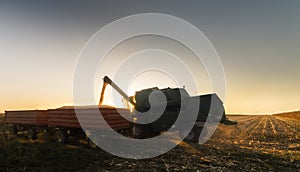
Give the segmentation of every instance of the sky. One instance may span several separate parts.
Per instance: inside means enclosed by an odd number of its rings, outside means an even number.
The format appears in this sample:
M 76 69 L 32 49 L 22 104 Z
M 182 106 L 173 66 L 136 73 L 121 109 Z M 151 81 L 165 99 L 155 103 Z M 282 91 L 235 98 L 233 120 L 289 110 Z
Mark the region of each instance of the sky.
M 20 109 L 42 109 L 53 108 L 73 104 L 73 78 L 78 56 L 84 46 L 91 36 L 104 26 L 116 20 L 126 16 L 141 13 L 160 13 L 172 15 L 186 20 L 200 29 L 210 41 L 220 56 L 226 78 L 226 95 L 225 106 L 227 113 L 260 114 L 268 114 L 287 111 L 300 110 L 300 74 L 299 70 L 300 62 L 300 1 L 296 0 L 281 1 L 277 0 L 262 0 L 242 1 L 238 0 L 218 1 L 176 1 L 172 0 L 158 1 L 75 1 L 28 1 L 2 0 L 0 4 L 0 72 L 1 83 L 0 92 L 0 111 Z M 138 84 L 144 82 L 142 77 L 136 77 L 140 81 L 132 83 L 138 88 L 142 87 Z M 168 81 L 158 86 L 172 82 Z M 100 89 L 94 94 L 98 94 Z

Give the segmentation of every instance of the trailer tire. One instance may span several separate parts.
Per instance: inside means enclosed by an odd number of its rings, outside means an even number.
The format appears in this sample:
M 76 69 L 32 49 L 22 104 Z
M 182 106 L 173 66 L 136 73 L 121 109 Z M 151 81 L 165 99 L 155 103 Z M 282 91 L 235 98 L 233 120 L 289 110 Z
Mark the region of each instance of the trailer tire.
M 188 130 L 184 127 L 180 128 L 179 133 L 180 138 L 184 140 L 185 142 L 192 143 L 198 143 L 199 137 L 203 128 L 204 127 L 199 127 L 195 125 L 191 130 L 192 131 L 186 131 Z
M 13 127 L 12 125 L 11 131 L 13 135 L 17 135 L 18 133 L 18 127 L 14 125 Z
M 149 125 L 141 124 L 133 124 L 132 129 L 132 134 L 134 138 L 139 139 L 144 139 L 152 137 L 153 136 L 152 132 L 153 133 Z
M 116 143 L 113 142 L 115 142 L 112 137 L 113 134 L 109 131 L 105 131 L 104 130 L 100 131 L 92 132 L 88 139 L 88 145 L 92 148 L 98 148 L 99 146 L 103 146 L 107 148 L 112 148 L 112 145 Z
M 94 149 L 98 147 L 99 139 L 100 138 L 97 138 L 101 136 L 97 136 L 97 132 L 94 133 L 93 131 L 89 137 L 87 137 L 87 140 L 89 147 L 94 148 Z
M 88 141 L 88 145 L 89 147 L 94 149 L 98 147 L 97 143 L 96 143 L 90 139 L 88 139 L 87 143 Z
M 54 136 L 54 140 L 58 143 L 66 143 L 67 141 L 67 134 L 65 130 L 59 129 L 55 131 Z
M 33 140 L 37 139 L 37 131 L 34 129 L 29 129 L 27 135 L 28 138 Z

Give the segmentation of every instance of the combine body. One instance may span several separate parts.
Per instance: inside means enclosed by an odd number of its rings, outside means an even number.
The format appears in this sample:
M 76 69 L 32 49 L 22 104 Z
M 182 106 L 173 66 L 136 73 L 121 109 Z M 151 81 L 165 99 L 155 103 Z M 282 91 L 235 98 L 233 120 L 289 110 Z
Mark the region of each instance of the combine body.
M 158 90 L 163 92 L 167 99 L 166 103 L 157 102 L 157 105 L 166 104 L 166 107 L 162 115 L 155 121 L 149 124 L 148 124 L 154 132 L 159 132 L 170 129 L 171 127 L 176 128 L 180 128 L 180 126 L 176 126 L 173 125 L 178 118 L 179 114 L 180 113 L 184 115 L 183 117 L 179 119 L 179 125 L 185 124 L 186 123 L 193 122 L 189 115 L 196 110 L 191 105 L 196 98 L 199 102 L 198 110 L 197 108 L 198 114 L 196 120 L 197 124 L 204 124 L 206 121 L 209 114 L 214 114 L 216 115 L 211 117 L 216 121 L 223 123 L 227 122 L 225 115 L 223 103 L 216 94 L 211 94 L 199 96 L 192 97 L 187 93 L 185 89 L 179 88 L 172 89 L 168 88 L 160 90 L 156 88 L 149 90 L 144 90 L 137 92 L 135 97 L 136 101 L 136 111 L 135 117 L 138 119 L 148 118 L 145 114 L 150 115 L 154 115 L 145 113 L 140 114 L 139 112 L 147 112 L 150 108 L 149 96 L 153 90 Z M 211 109 L 211 103 L 213 100 L 215 107 Z M 218 117 L 217 114 L 221 114 Z M 142 121 L 147 121 L 146 119 Z

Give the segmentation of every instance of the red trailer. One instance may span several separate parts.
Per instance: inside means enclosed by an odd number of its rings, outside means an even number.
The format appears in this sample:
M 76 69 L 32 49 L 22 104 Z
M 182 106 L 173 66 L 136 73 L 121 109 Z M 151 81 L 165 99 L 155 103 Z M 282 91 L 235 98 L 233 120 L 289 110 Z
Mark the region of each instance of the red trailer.
M 86 134 L 82 129 L 77 117 L 75 110 L 75 108 L 80 111 L 81 119 L 80 117 L 82 123 L 87 124 L 85 127 L 90 132 L 102 130 L 104 131 L 107 130 L 107 125 L 104 123 L 108 123 L 110 128 L 111 128 L 118 132 L 123 133 L 128 132 L 130 127 L 130 122 L 120 115 L 120 113 L 129 117 L 130 113 L 128 109 L 118 108 L 113 107 L 109 106 L 95 106 L 75 107 L 69 106 L 56 109 L 40 110 L 9 111 L 5 111 L 4 123 L 12 125 L 12 130 L 14 134 L 24 133 L 31 139 L 37 138 L 37 133 L 41 131 L 45 131 L 52 135 L 54 139 L 58 142 L 66 142 L 69 136 L 73 136 L 79 138 L 86 138 Z M 99 110 L 105 121 L 100 120 L 99 113 L 95 113 L 95 110 Z
M 74 107 L 63 107 L 61 108 L 48 110 L 48 123 L 49 127 L 53 129 L 54 133 L 54 137 L 56 141 L 61 142 L 67 142 L 67 136 L 75 136 L 79 138 L 87 137 L 84 131 L 83 133 L 82 127 L 80 123 L 85 125 L 84 128 L 87 132 L 92 134 L 95 131 L 107 131 L 108 129 L 106 123 L 109 124 L 109 127 L 122 134 L 127 133 L 129 134 L 130 126 L 130 122 L 120 115 L 120 113 L 129 117 L 130 113 L 128 109 L 118 108 L 113 107 L 109 106 L 86 106 L 84 107 L 76 107 L 77 110 L 80 111 L 81 118 L 79 123 L 76 112 Z M 101 120 L 102 119 L 97 116 L 101 114 L 95 112 L 95 110 L 99 110 L 105 121 Z
M 21 124 L 39 126 L 46 126 L 48 123 L 48 114 L 46 110 L 27 110 L 25 111 L 6 111 L 5 114 L 5 123 L 17 124 Z

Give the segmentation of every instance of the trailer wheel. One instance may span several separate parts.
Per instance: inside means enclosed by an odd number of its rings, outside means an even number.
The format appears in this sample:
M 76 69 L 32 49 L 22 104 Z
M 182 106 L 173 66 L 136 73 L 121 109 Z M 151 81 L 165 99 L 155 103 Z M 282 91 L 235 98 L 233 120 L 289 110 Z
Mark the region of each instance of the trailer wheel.
M 133 124 L 130 126 L 131 130 L 131 134 L 133 137 L 134 138 L 138 138 L 140 136 L 141 132 L 141 128 L 136 125 L 138 124 Z
M 101 136 L 97 136 L 97 132 L 92 132 L 88 138 L 87 136 L 87 140 L 89 147 L 93 148 L 97 148 L 99 146 L 97 145 L 99 142 L 99 138 L 97 138 Z
M 153 133 L 152 135 L 153 131 L 152 133 L 150 126 L 149 128 L 149 125 L 137 124 L 133 124 L 132 130 L 132 134 L 134 138 L 139 139 L 144 139 L 152 137 Z
M 99 141 L 95 140 L 94 141 L 89 138 L 88 139 L 88 143 L 89 147 L 90 147 L 94 149 L 98 147 L 97 143 L 98 144 L 97 142 Z
M 54 134 L 54 138 L 57 143 L 66 143 L 67 141 L 67 134 L 65 130 L 57 129 L 59 130 L 56 130 Z
M 93 140 L 88 139 L 88 145 L 89 147 L 94 149 L 98 147 L 97 144 L 92 141 Z
M 13 127 L 12 125 L 11 131 L 13 135 L 17 135 L 18 133 L 18 127 L 14 125 Z
M 191 130 L 192 131 L 188 131 L 185 127 L 183 127 L 179 130 L 179 134 L 180 138 L 181 138 L 186 142 L 193 143 L 197 143 L 200 135 L 203 128 L 203 127 L 194 126 Z
M 37 139 L 37 131 L 34 129 L 29 129 L 27 135 L 28 138 L 33 140 Z
M 110 137 L 112 136 L 110 132 L 102 131 L 95 131 L 97 132 L 92 132 L 88 139 L 88 143 L 91 148 L 98 148 L 100 144 L 106 147 L 110 147 L 111 149 L 112 144 L 115 144 L 113 139 Z

